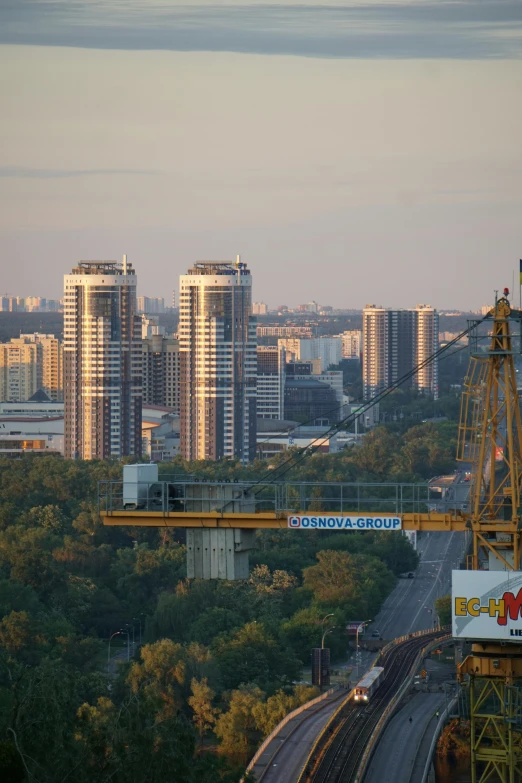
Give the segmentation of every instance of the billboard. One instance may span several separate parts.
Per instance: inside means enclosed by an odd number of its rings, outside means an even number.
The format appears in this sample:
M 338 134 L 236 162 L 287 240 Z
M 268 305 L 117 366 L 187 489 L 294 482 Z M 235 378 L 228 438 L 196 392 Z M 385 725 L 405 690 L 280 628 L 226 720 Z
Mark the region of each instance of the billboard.
M 402 529 L 402 522 L 401 518 L 393 515 L 367 516 L 362 516 L 327 515 L 317 516 L 288 516 L 288 528 L 295 529 L 318 529 L 341 530 L 398 530 Z
M 354 621 L 346 624 L 346 631 L 348 634 L 352 634 L 356 635 L 359 628 L 359 633 L 363 632 L 365 627 L 366 623 L 365 621 Z
M 452 571 L 452 620 L 454 637 L 480 640 L 485 639 L 518 642 L 522 642 L 522 572 L 508 571 Z

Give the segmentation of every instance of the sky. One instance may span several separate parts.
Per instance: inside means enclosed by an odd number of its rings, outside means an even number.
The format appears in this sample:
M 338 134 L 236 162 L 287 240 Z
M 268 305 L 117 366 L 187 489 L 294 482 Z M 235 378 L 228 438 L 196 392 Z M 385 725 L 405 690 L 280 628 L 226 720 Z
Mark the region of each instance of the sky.
M 120 258 L 125 252 L 136 268 L 140 294 L 170 299 L 179 277 L 195 260 L 234 259 L 238 252 L 253 272 L 254 300 L 291 306 L 312 300 L 342 308 L 361 308 L 368 302 L 399 308 L 426 302 L 440 308 L 476 309 L 493 300 L 495 289 L 510 288 L 522 254 L 522 3 L 487 0 L 390 2 L 330 0 L 323 6 L 309 0 L 220 0 L 0 0 L 0 290 L 19 295 L 61 296 L 64 275 L 80 260 Z

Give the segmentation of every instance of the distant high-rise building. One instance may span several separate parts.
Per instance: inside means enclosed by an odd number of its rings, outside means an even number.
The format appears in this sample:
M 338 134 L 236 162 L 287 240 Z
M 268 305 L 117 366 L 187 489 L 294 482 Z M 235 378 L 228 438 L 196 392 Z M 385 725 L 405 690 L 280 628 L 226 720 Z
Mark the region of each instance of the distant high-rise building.
M 437 351 L 439 342 L 439 316 L 437 311 L 429 305 L 418 304 L 415 311 L 416 318 L 415 351 L 415 366 L 423 363 Z M 414 385 L 420 391 L 438 397 L 438 359 L 425 364 L 418 372 L 414 378 Z
M 34 395 L 36 391 L 43 390 L 50 400 L 57 401 L 63 400 L 63 344 L 53 335 L 36 333 L 32 334 L 23 334 L 6 344 L 0 345 L 0 394 L 5 401 L 22 401 L 27 400 Z
M 61 302 L 56 300 L 48 300 L 42 297 L 30 296 L 25 298 L 18 296 L 13 296 L 8 294 L 0 295 L 0 312 L 47 312 L 61 310 Z
M 320 308 L 316 301 L 312 301 L 305 304 L 301 304 L 297 306 L 297 312 L 303 312 L 318 313 Z
M 284 415 L 284 395 L 286 354 L 285 349 L 274 346 L 257 346 L 257 414 L 258 418 L 283 419 Z
M 430 356 L 435 353 L 438 347 L 438 312 L 429 306 L 421 305 L 411 310 L 390 310 L 372 305 L 367 305 L 363 311 L 363 351 L 363 390 L 365 399 L 370 399 L 380 391 L 398 380 Z M 404 383 L 407 386 L 432 395 L 436 398 L 438 394 L 438 366 L 436 358 L 432 363 L 414 375 Z
M 187 459 L 219 459 L 223 457 L 235 457 L 245 463 L 256 457 L 256 382 L 257 368 L 255 319 L 252 315 L 252 277 L 246 265 L 239 258 L 234 262 L 196 262 L 186 275 L 180 276 L 179 331 L 181 366 L 181 455 Z
M 252 309 L 253 315 L 264 315 L 268 313 L 268 308 L 265 302 L 254 302 L 252 305 Z
M 137 308 L 139 313 L 148 314 L 161 314 L 165 312 L 164 298 L 160 297 L 137 296 Z
M 180 363 L 179 342 L 175 337 L 166 335 L 163 327 L 149 325 L 148 329 L 151 333 L 143 335 L 143 321 L 142 323 L 142 345 L 143 367 L 142 373 L 143 399 L 143 404 L 167 406 L 173 408 L 176 413 L 180 413 Z
M 28 400 L 38 389 L 38 354 L 36 344 L 17 339 L 10 342 L 5 344 L 0 344 L 0 396 L 2 401 L 9 402 L 20 402 Z
M 275 336 L 283 338 L 294 337 L 312 337 L 312 327 L 294 326 L 257 326 L 257 337 L 273 337 Z
M 279 346 L 285 347 L 288 359 L 294 358 L 299 361 L 306 361 L 314 359 L 320 359 L 323 371 L 332 366 L 338 365 L 342 357 L 342 337 L 324 337 L 306 338 L 281 338 L 277 341 Z
M 137 314 L 136 291 L 137 278 L 131 265 L 124 256 L 123 263 L 112 261 L 81 261 L 64 280 L 64 387 L 65 409 L 65 456 L 69 458 L 91 459 L 130 456 L 139 456 L 141 452 L 142 358 L 140 318 Z
M 362 337 L 362 330 L 349 330 L 341 333 L 342 347 L 342 359 L 352 359 L 356 358 L 359 359 L 361 355 Z
M 36 333 L 32 334 L 22 334 L 19 339 L 28 342 L 37 344 L 37 387 L 45 392 L 49 399 L 55 401 L 61 401 L 64 399 L 63 394 L 63 343 L 52 334 L 45 334 Z

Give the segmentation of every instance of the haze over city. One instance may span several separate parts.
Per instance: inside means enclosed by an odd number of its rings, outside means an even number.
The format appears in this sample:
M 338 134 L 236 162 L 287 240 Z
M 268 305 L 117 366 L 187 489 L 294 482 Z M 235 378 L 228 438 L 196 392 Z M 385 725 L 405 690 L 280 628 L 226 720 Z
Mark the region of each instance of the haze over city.
M 439 308 L 475 309 L 492 300 L 493 290 L 511 284 L 522 248 L 520 228 L 522 151 L 519 137 L 522 118 L 521 5 L 515 2 L 399 3 L 287 3 L 232 2 L 219 6 L 200 0 L 177 7 L 165 2 L 95 4 L 79 2 L 16 2 L 0 7 L 0 90 L 4 112 L 0 134 L 0 247 L 3 290 L 60 298 L 63 274 L 79 259 L 118 258 L 127 251 L 137 270 L 140 293 L 168 298 L 180 275 L 195 259 L 231 259 L 240 252 L 254 274 L 254 298 L 273 305 L 314 299 L 339 307 L 363 307 L 368 300 L 400 308 L 427 301 Z

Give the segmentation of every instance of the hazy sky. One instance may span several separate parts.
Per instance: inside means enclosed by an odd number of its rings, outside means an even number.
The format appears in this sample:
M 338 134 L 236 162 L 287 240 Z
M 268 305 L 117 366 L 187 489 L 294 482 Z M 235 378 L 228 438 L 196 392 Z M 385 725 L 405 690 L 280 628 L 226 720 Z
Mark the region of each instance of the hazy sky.
M 61 296 L 63 277 L 79 259 L 119 258 L 125 251 L 138 269 L 140 293 L 169 298 L 178 278 L 195 259 L 231 259 L 240 252 L 254 274 L 254 299 L 292 306 L 312 299 L 339 307 L 361 307 L 369 301 L 391 306 L 477 307 L 492 300 L 494 289 L 509 285 L 522 253 L 522 3 L 497 0 L 386 2 L 331 0 L 324 7 L 309 0 L 153 2 L 149 0 L 0 0 L 0 290 L 22 295 Z

